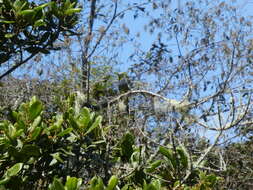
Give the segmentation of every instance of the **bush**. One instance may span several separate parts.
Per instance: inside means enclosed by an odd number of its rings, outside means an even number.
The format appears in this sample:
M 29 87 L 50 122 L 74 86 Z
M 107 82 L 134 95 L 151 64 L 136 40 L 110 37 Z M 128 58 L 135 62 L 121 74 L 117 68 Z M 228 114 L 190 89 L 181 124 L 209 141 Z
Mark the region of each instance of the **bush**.
M 102 125 L 102 117 L 84 107 L 80 109 L 75 105 L 76 95 L 70 95 L 68 99 L 62 102 L 62 112 L 52 113 L 50 118 L 43 116 L 43 105 L 35 96 L 28 103 L 22 103 L 17 110 L 11 111 L 9 120 L 0 121 L 0 149 L 1 153 L 0 166 L 0 174 L 1 178 L 0 183 L 3 189 L 48 189 L 52 190 L 103 189 L 167 189 L 210 189 L 215 187 L 218 179 L 216 176 L 206 174 L 197 170 L 192 170 L 190 166 L 188 153 L 183 146 L 174 147 L 159 147 L 158 153 L 148 157 L 148 155 L 143 145 L 136 145 L 136 140 L 131 131 L 123 134 L 121 139 L 110 135 L 111 126 L 106 126 Z M 190 174 L 190 179 L 185 177 Z

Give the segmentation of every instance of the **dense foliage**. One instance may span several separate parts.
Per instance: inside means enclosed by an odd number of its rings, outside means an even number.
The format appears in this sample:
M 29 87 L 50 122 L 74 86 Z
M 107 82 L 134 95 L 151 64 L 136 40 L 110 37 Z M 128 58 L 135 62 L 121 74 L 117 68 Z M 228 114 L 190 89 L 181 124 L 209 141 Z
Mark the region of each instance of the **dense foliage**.
M 44 189 L 48 188 L 53 190 L 68 189 L 114 189 L 118 188 L 127 189 L 173 189 L 212 189 L 217 185 L 218 179 L 215 175 L 209 175 L 198 170 L 192 170 L 190 164 L 190 158 L 184 146 L 182 145 L 175 147 L 170 146 L 150 147 L 152 149 L 157 149 L 157 153 L 153 155 L 152 150 L 145 150 L 144 146 L 140 144 L 136 144 L 136 140 L 132 131 L 128 131 L 120 138 L 110 135 L 113 126 L 107 126 L 102 124 L 102 117 L 95 114 L 85 107 L 81 108 L 76 105 L 76 96 L 73 95 L 63 102 L 63 112 L 59 112 L 48 119 L 43 118 L 43 106 L 41 102 L 34 97 L 28 103 L 22 103 L 18 109 L 10 113 L 11 120 L 5 120 L 0 123 L 1 135 L 0 143 L 1 149 L 1 159 L 0 163 L 1 171 L 1 178 L 0 183 L 2 189 Z M 190 174 L 190 178 L 184 178 Z M 103 185 L 108 182 L 108 185 Z
M 0 3 L 0 65 L 2 65 L 15 56 L 17 59 L 17 63 L 7 69 L 4 73 L 0 75 L 0 79 L 25 63 L 34 56 L 40 53 L 49 54 L 50 50 L 56 50 L 57 48 L 52 44 L 59 38 L 61 34 L 70 35 L 76 34 L 72 30 L 77 23 L 78 19 L 77 13 L 81 11 L 81 9 L 77 7 L 77 1 L 65 0 L 67 1 L 50 1 L 43 3 L 36 4 L 36 2 L 30 2 L 27 0 L 1 0 Z

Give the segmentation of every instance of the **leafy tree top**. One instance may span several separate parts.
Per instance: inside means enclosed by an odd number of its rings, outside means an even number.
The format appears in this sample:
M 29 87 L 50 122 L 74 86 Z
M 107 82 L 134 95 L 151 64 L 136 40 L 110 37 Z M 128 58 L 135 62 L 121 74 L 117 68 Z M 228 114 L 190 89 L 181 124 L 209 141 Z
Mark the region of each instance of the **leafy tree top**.
M 37 4 L 36 1 L 20 0 L 0 0 L 0 65 L 3 65 L 7 61 L 14 56 L 17 56 L 18 62 L 6 72 L 0 76 L 0 78 L 5 76 L 16 69 L 16 68 L 25 63 L 35 55 L 39 53 L 48 54 L 50 50 L 55 50 L 53 43 L 58 39 L 61 34 L 72 35 L 76 33 L 72 31 L 78 20 L 78 14 L 81 10 L 77 3 L 77 0 L 48 1 L 44 1 Z

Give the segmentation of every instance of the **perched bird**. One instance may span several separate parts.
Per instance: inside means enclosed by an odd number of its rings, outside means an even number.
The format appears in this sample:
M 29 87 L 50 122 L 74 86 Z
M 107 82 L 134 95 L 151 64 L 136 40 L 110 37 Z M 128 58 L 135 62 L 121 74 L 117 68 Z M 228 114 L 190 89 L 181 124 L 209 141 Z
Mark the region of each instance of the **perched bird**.
M 118 75 L 118 81 L 119 79 L 118 86 L 119 91 L 122 95 L 122 93 L 125 93 L 131 90 L 131 82 L 126 72 L 122 72 L 124 73 L 120 73 L 116 74 Z M 119 109 L 122 113 L 123 112 L 129 113 L 130 109 L 129 111 L 129 98 L 127 97 L 125 97 L 119 102 L 118 107 L 119 105 Z
M 127 73 L 123 72 L 123 73 L 116 74 L 118 75 L 118 80 L 119 80 L 118 84 L 118 88 L 120 93 L 124 93 L 130 90 L 131 83 L 129 77 L 128 78 Z

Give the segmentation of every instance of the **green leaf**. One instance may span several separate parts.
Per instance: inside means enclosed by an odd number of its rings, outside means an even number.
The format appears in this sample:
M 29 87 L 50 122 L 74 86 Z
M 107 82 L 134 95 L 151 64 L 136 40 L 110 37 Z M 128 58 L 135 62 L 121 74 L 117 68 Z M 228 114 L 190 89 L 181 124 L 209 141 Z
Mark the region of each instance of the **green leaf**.
M 39 117 L 36 117 L 31 126 L 29 129 L 30 132 L 31 130 L 31 132 L 40 124 L 42 119 L 41 116 L 37 116 Z
M 164 147 L 160 146 L 159 148 L 159 152 L 163 155 L 168 159 L 170 163 L 169 164 L 169 165 L 173 164 L 172 165 L 175 169 L 177 164 L 176 159 L 171 149 L 168 149 Z
M 161 181 L 157 179 L 158 180 L 152 180 L 152 184 L 153 184 L 156 190 L 160 190 L 161 188 Z
M 25 5 L 26 4 L 21 1 L 23 0 L 17 0 L 13 3 L 13 7 L 17 13 L 18 12 L 21 10 L 22 10 L 22 9 Z
M 211 174 L 209 175 L 207 175 L 205 181 L 208 182 L 210 187 L 213 187 L 216 183 L 218 180 L 218 179 L 215 175 Z
M 41 114 L 43 107 L 42 103 L 34 96 L 30 102 L 29 111 L 29 116 L 30 120 L 32 120 L 33 121 L 37 116 Z
M 34 8 L 35 11 L 38 11 L 43 9 L 49 6 L 52 2 L 47 2 L 49 3 L 45 3 Z
M 162 162 L 161 160 L 158 160 L 154 162 L 150 164 L 150 165 L 146 170 L 146 171 L 152 173 L 150 172 L 154 172 L 156 168 L 160 166 Z
M 60 180 L 55 178 L 53 182 L 53 185 L 52 190 L 65 190 L 64 186 L 63 185 Z
M 35 27 L 33 28 L 36 28 L 42 26 L 46 26 L 46 24 L 43 19 L 40 19 L 36 21 L 33 26 Z M 44 54 L 48 54 L 48 50 L 47 52 Z M 42 53 L 44 53 L 43 51 Z
M 91 190 L 104 190 L 104 185 L 102 179 L 99 177 L 96 176 L 92 178 L 90 183 L 91 185 Z
M 69 116 L 68 120 L 69 122 L 69 123 L 71 126 L 72 127 L 75 129 L 78 129 L 79 127 L 79 126 L 74 118 L 70 115 Z
M 71 8 L 72 8 L 71 5 L 71 4 L 70 0 L 66 0 L 64 4 L 63 9 L 64 10 Z
M 7 176 L 8 177 L 3 178 L 5 179 L 0 180 L 0 185 L 3 185 L 9 182 L 11 178 Z
M 19 130 L 15 132 L 15 134 L 11 137 L 14 139 L 15 139 L 21 136 L 22 135 L 24 130 L 23 129 L 19 129 Z
M 117 177 L 113 175 L 112 177 L 111 175 L 110 181 L 109 179 L 108 185 L 106 189 L 107 190 L 114 190 L 115 189 L 118 182 L 118 178 Z
M 11 33 L 10 33 L 6 33 L 8 34 L 5 34 L 5 38 L 11 38 L 16 35 Z
M 12 158 L 13 156 L 15 160 L 21 160 L 22 159 L 22 155 L 20 153 L 17 149 L 17 148 L 13 146 L 9 146 L 8 151 L 8 153 Z
M 78 183 L 80 183 L 80 181 L 78 181 L 82 179 L 78 179 L 79 178 L 67 176 L 67 180 L 65 185 L 66 189 L 67 190 L 78 190 Z
M 0 23 L 11 24 L 15 23 L 15 21 L 11 21 L 5 20 L 0 19 Z
M 19 11 L 19 15 L 23 16 L 27 16 L 32 17 L 35 13 L 35 11 L 30 9 L 26 10 L 24 10 L 20 12 Z
M 53 158 L 54 159 L 57 161 L 62 162 L 60 163 L 64 163 L 64 162 L 60 157 L 60 153 L 59 152 L 55 152 L 57 153 L 50 154 Z M 57 163 L 55 161 L 52 162 Z M 50 165 L 51 165 L 51 164 L 50 163 Z
M 143 189 L 146 190 L 158 190 L 153 184 L 149 184 Z
M 185 169 L 187 169 L 189 166 L 189 161 L 190 159 L 188 154 L 185 148 L 186 147 L 181 146 L 177 148 L 177 151 L 180 156 L 180 162 L 184 168 Z
M 134 151 L 133 148 L 133 144 L 134 146 L 135 140 L 134 135 L 129 132 L 127 132 L 122 138 L 120 145 L 121 156 L 124 162 L 125 161 L 129 161 L 130 158 Z
M 171 150 L 161 146 L 159 148 L 159 152 L 163 155 L 165 156 L 170 160 L 174 159 L 173 158 L 173 154 Z
M 77 120 L 77 124 L 80 125 L 78 126 L 85 129 L 87 127 L 91 120 L 91 114 L 88 108 L 84 107 L 80 112 L 80 114 Z
M 23 166 L 23 163 L 18 163 L 16 164 L 7 170 L 6 175 L 6 176 L 13 177 L 11 176 L 16 176 L 21 170 Z
M 127 183 L 126 185 L 125 185 L 120 189 L 123 190 L 130 190 L 131 189 Z
M 11 140 L 13 140 L 15 138 L 17 130 L 16 129 L 12 124 L 9 124 L 8 127 L 8 132 L 5 133 L 7 137 Z
M 63 13 L 66 15 L 71 15 L 75 13 L 78 13 L 83 9 L 79 8 L 70 8 L 72 9 L 68 9 Z
M 38 127 L 36 127 L 33 131 L 31 135 L 31 136 L 30 140 L 33 141 L 31 140 L 36 140 L 39 135 L 41 134 L 42 128 Z
M 49 131 L 54 130 L 60 129 L 64 121 L 63 116 L 62 114 L 58 114 L 57 116 L 56 114 L 56 120 L 53 125 L 49 128 Z
M 86 132 L 84 135 L 86 135 L 90 133 L 91 132 L 100 125 L 102 120 L 102 116 L 98 116 L 95 121 L 91 126 Z
M 59 148 L 58 150 L 63 152 L 61 153 L 66 156 L 74 156 L 76 155 L 72 152 L 70 151 L 72 150 L 67 150 L 63 148 Z
M 63 131 L 57 134 L 57 136 L 61 137 L 66 135 L 73 131 L 73 128 L 68 128 Z

